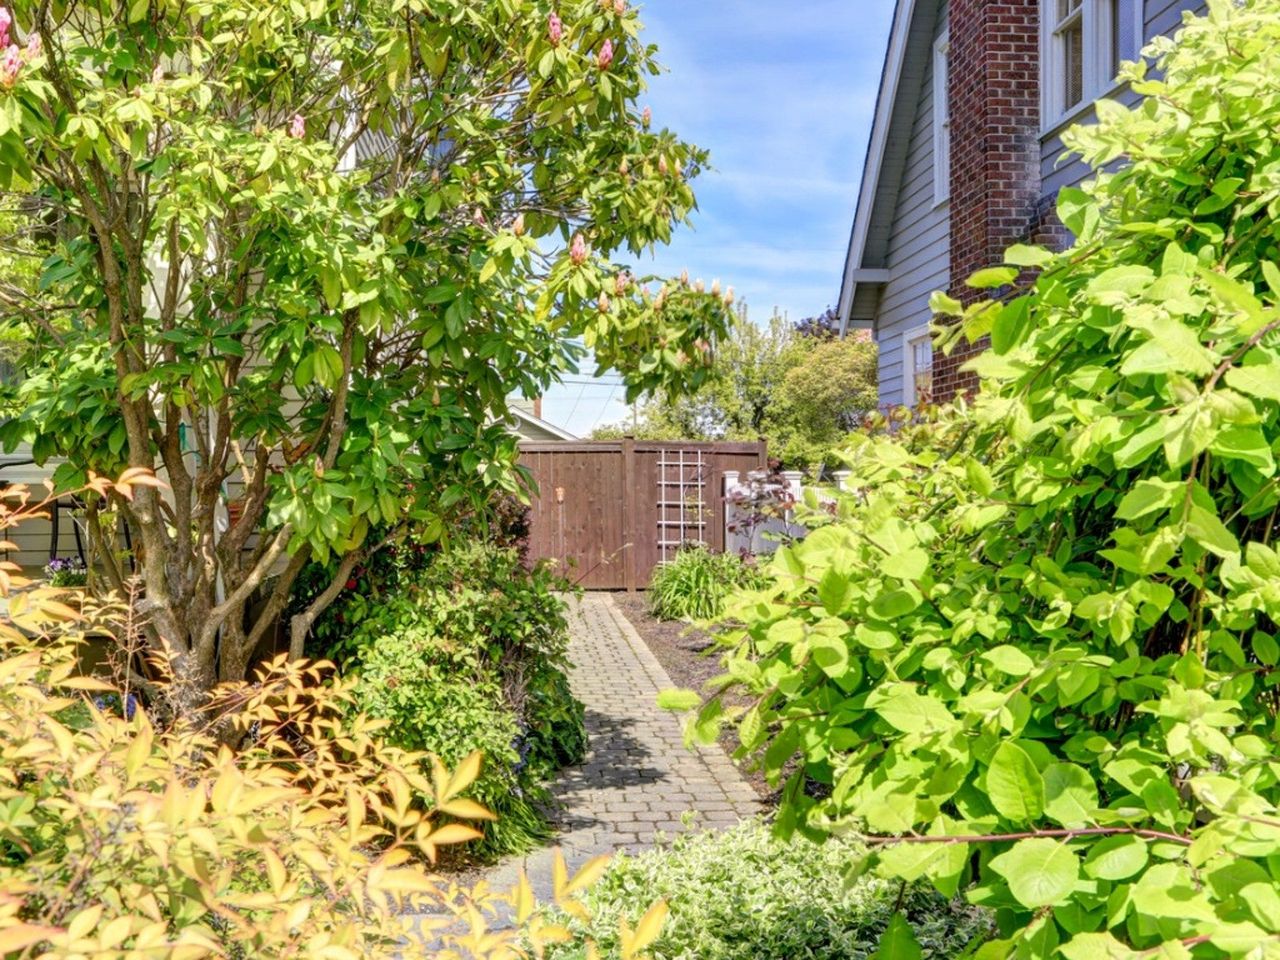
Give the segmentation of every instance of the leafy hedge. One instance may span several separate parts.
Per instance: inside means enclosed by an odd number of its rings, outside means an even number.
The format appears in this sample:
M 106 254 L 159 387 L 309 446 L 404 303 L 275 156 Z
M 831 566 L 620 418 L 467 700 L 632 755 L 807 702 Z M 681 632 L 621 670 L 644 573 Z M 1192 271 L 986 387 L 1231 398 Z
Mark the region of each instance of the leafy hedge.
M 973 405 L 884 437 L 861 437 L 849 452 L 853 489 L 832 515 L 814 509 L 808 538 L 774 555 L 771 586 L 731 602 L 725 614 L 745 626 L 727 632 L 728 678 L 752 696 L 744 709 L 714 698 L 693 722 L 695 733 L 711 738 L 727 718 L 775 783 L 788 774 L 779 826 L 817 836 L 836 829 L 861 837 L 880 876 L 922 879 L 996 910 L 1001 936 L 978 951 L 979 958 L 1280 957 L 1280 642 L 1280 557 L 1276 541 L 1280 499 L 1280 169 L 1280 0 L 1210 0 L 1208 17 L 1189 19 L 1175 41 L 1156 40 L 1161 80 L 1132 65 L 1125 76 L 1145 99 L 1132 109 L 1103 100 L 1096 125 L 1074 128 L 1065 140 L 1100 171 L 1090 183 L 1060 193 L 1059 214 L 1078 239 L 1064 254 L 1021 245 L 969 282 L 983 293 L 967 307 L 939 294 L 934 308 L 955 317 L 951 336 L 990 337 L 991 349 L 972 362 L 983 386 Z
M 601 880 L 584 895 L 593 919 L 574 925 L 574 940 L 549 952 L 549 960 L 582 960 L 587 939 L 594 940 L 604 956 L 612 956 L 619 943 L 619 920 L 636 921 L 656 896 L 665 899 L 670 910 L 662 933 L 651 949 L 654 960 L 773 960 L 778 957 L 811 960 L 857 960 L 873 955 L 898 907 L 904 911 L 926 958 L 953 958 L 973 939 L 985 934 L 991 918 L 983 911 L 944 899 L 921 885 L 903 890 L 902 884 L 868 876 L 850 885 L 842 879 L 847 862 L 859 854 L 855 844 L 834 839 L 821 846 L 777 840 L 764 823 L 748 822 L 728 831 L 683 834 L 670 845 L 632 857 L 619 856 L 606 870 Z
M 559 767 L 579 760 L 587 747 L 583 709 L 570 692 L 566 673 L 568 632 L 563 603 L 555 593 L 564 584 L 543 570 L 528 570 L 520 563 L 517 550 L 470 542 L 432 555 L 430 561 L 396 581 L 394 591 L 377 597 L 355 594 L 340 607 L 349 633 L 332 650 L 357 680 L 353 693 L 358 710 L 389 723 L 382 735 L 394 745 L 437 755 L 448 765 L 478 750 L 486 756 L 483 771 L 468 794 L 494 811 L 500 818 L 488 826 L 476 852 L 495 855 L 519 851 L 550 835 L 540 805 L 547 798 L 543 782 Z

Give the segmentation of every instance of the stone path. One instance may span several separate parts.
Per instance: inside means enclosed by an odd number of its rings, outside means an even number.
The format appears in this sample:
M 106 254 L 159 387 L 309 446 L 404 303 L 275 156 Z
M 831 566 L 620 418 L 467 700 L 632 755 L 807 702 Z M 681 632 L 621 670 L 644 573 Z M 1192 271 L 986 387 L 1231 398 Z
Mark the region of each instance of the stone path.
M 565 770 L 551 789 L 560 808 L 554 819 L 561 832 L 555 843 L 562 849 L 571 871 L 593 856 L 625 850 L 634 852 L 652 844 L 657 833 L 674 834 L 689 829 L 727 827 L 762 810 L 757 796 L 719 746 L 685 749 L 680 717 L 656 706 L 657 692 L 674 684 L 609 594 L 590 594 L 571 606 L 571 687 L 585 706 L 590 751 L 582 765 Z M 549 896 L 552 848 L 499 864 L 486 877 L 499 889 L 512 886 L 523 866 L 540 898 Z

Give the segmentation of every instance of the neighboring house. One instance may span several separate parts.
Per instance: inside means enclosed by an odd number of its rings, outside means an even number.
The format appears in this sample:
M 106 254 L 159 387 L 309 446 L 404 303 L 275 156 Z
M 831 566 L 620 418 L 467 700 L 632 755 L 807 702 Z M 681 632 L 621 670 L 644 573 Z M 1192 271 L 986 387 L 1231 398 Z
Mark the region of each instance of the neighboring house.
M 1121 60 L 1134 59 L 1147 39 L 1176 31 L 1184 11 L 1203 10 L 1202 0 L 897 0 L 841 291 L 839 314 L 842 334 L 853 328 L 870 328 L 879 346 L 879 397 L 882 405 L 914 405 L 924 398 L 945 400 L 975 384 L 971 375 L 958 370 L 975 348 L 935 356 L 929 334 L 929 295 L 944 289 L 963 301 L 976 295 L 962 284 L 976 270 L 1000 262 L 1004 248 L 1028 239 L 1063 247 L 1070 237 L 1054 216 L 1054 199 L 1061 188 L 1081 181 L 1089 171 L 1079 160 L 1062 162 L 1061 132 L 1072 123 L 1091 119 L 1094 101 L 1105 96 L 1133 103 L 1135 95 L 1114 80 Z
M 512 415 L 511 425 L 522 440 L 542 442 L 555 441 L 570 441 L 580 439 L 566 430 L 542 418 L 542 402 L 540 398 L 531 400 L 525 399 L 515 399 L 509 404 Z

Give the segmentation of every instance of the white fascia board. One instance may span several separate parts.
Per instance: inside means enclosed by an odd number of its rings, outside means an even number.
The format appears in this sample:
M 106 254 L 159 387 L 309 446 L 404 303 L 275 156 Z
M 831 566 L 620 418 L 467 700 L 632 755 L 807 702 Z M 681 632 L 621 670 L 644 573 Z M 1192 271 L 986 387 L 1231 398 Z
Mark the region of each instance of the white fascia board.
M 847 332 L 855 292 L 875 201 L 909 37 L 917 0 L 898 0 L 890 36 L 860 188 L 859 198 L 846 261 L 839 305 L 839 313 L 841 336 Z

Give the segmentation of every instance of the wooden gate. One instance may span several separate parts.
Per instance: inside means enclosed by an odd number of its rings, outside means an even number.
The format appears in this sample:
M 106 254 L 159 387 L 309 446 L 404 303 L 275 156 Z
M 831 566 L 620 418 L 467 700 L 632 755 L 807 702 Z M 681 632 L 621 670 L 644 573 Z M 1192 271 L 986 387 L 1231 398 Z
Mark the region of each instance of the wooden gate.
M 530 471 L 538 488 L 532 503 L 530 559 L 555 561 L 569 579 L 589 589 L 634 589 L 646 587 L 654 567 L 671 556 L 682 542 L 698 541 L 717 551 L 724 549 L 724 474 L 730 470 L 743 474 L 766 466 L 766 443 L 712 443 L 623 440 L 615 442 L 522 442 L 520 462 Z

